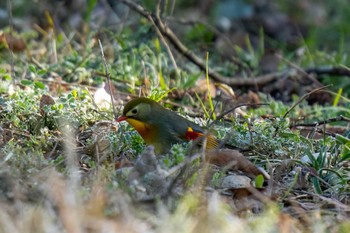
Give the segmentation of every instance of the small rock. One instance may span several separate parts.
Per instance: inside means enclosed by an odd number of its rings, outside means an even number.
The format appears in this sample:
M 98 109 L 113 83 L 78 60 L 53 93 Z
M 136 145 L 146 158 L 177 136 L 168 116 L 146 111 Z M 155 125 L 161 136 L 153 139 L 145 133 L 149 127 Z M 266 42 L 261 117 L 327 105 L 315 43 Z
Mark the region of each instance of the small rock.
M 227 189 L 236 189 L 240 188 L 249 187 L 251 186 L 251 180 L 249 177 L 241 175 L 231 175 L 224 177 L 221 184 L 221 187 Z

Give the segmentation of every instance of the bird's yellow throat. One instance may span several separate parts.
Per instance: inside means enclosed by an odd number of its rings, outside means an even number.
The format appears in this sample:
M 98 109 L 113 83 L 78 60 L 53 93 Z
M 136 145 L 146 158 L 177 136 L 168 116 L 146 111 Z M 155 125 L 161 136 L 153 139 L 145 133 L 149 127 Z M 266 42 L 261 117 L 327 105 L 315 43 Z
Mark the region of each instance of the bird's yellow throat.
M 150 125 L 147 124 L 138 120 L 130 118 L 127 118 L 126 121 L 133 127 L 134 127 L 147 144 L 151 144 L 153 143 L 154 135 L 155 132 Z

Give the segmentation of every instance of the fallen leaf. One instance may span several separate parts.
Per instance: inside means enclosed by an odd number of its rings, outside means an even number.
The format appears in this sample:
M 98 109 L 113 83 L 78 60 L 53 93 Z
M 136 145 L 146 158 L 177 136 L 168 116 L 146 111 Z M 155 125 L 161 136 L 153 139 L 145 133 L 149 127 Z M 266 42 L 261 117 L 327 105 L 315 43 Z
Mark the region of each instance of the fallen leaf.
M 11 34 L 7 33 L 1 33 L 0 36 L 0 47 L 4 47 L 13 51 L 14 52 L 20 52 L 26 49 L 26 45 L 23 39 L 15 36 Z
M 209 163 L 214 164 L 218 166 L 222 166 L 235 170 L 239 170 L 253 176 L 262 175 L 267 179 L 269 179 L 270 178 L 268 174 L 257 167 L 251 162 L 242 154 L 238 151 L 236 150 L 226 149 L 223 149 L 219 150 L 213 150 L 206 152 L 206 159 Z
M 40 100 L 40 113 L 43 117 L 45 114 L 45 112 L 44 107 L 47 106 L 53 105 L 55 104 L 55 100 L 49 95 L 46 94 L 42 95 L 42 96 Z

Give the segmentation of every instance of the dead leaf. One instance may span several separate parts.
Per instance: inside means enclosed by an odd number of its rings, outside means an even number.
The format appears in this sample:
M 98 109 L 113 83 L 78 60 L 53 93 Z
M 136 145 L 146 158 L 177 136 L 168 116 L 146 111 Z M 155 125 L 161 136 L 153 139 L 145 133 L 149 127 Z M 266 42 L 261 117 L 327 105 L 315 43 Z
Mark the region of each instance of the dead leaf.
M 12 35 L 8 33 L 1 33 L 0 36 L 0 47 L 4 47 L 13 51 L 14 52 L 20 52 L 26 49 L 26 45 L 23 39 Z
M 217 166 L 226 167 L 230 169 L 243 171 L 244 172 L 253 176 L 262 175 L 267 179 L 270 179 L 269 175 L 261 170 L 252 163 L 242 154 L 239 151 L 235 150 L 226 149 L 222 149 L 220 150 L 215 150 L 207 151 L 206 154 L 206 159 L 209 163 L 217 165 Z
M 45 112 L 44 107 L 46 106 L 50 106 L 55 104 L 55 100 L 49 95 L 46 94 L 42 95 L 42 96 L 40 100 L 40 113 L 43 117 L 45 114 Z

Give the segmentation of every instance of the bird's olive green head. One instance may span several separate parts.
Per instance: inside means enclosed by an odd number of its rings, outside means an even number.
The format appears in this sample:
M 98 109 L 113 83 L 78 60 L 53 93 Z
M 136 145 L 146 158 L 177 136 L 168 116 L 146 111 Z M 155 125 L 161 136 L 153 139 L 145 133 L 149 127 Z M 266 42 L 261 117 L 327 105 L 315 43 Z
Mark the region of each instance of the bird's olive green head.
M 141 97 L 140 98 L 136 98 L 128 102 L 125 106 L 123 112 L 123 116 L 141 121 L 142 122 L 147 122 L 152 116 L 152 108 L 159 106 L 161 106 L 155 101 L 147 98 Z

